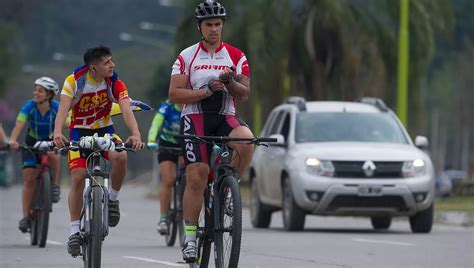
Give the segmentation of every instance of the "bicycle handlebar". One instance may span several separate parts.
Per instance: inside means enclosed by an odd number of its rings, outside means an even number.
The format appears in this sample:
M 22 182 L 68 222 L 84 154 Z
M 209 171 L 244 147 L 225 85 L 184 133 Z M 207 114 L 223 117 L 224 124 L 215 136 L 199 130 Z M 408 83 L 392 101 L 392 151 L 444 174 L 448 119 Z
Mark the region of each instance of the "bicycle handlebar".
M 36 152 L 57 152 L 58 148 L 56 147 L 52 141 L 38 141 L 32 146 L 30 146 L 25 144 L 21 144 L 19 145 L 19 149 L 24 150 Z M 1 150 L 12 150 L 9 144 L 6 144 L 5 146 L 0 149 Z
M 94 148 L 82 147 L 80 146 L 80 142 L 78 141 L 69 141 L 65 144 L 70 144 L 64 147 L 59 149 L 60 154 L 64 154 L 70 151 L 77 151 L 81 149 L 87 149 L 97 151 L 107 151 L 105 150 L 94 146 Z M 132 148 L 134 143 L 130 142 L 126 143 L 120 142 L 115 142 L 115 147 L 114 151 L 120 152 L 124 151 L 128 151 L 135 152 Z
M 264 142 L 277 142 L 277 138 L 262 138 L 258 137 L 252 138 L 232 137 L 228 136 L 206 136 L 186 135 L 174 135 L 175 138 L 179 139 L 190 140 L 194 142 L 203 143 L 220 143 L 220 144 L 234 141 L 238 141 L 247 142 L 248 144 L 263 145 Z

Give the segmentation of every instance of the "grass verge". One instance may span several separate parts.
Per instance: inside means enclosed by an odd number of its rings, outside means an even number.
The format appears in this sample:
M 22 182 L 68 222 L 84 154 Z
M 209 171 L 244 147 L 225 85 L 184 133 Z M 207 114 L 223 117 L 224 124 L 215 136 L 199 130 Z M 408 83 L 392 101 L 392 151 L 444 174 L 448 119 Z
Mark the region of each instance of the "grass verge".
M 474 196 L 450 196 L 452 197 L 440 198 L 439 197 L 435 199 L 435 208 L 436 210 L 445 211 L 461 211 L 465 212 L 474 213 Z

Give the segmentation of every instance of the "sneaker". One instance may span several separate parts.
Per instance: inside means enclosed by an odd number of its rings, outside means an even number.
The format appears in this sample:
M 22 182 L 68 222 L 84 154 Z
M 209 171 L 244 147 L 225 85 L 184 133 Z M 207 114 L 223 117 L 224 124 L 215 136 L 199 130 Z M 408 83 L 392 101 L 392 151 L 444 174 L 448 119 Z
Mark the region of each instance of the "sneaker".
M 119 223 L 120 217 L 119 200 L 114 201 L 110 200 L 109 201 L 109 225 L 110 227 L 114 227 Z
M 69 254 L 73 257 L 76 257 L 80 255 L 82 240 L 80 233 L 76 233 L 71 235 L 70 234 L 67 245 L 67 250 Z
M 183 257 L 184 261 L 188 263 L 192 263 L 196 261 L 197 255 L 197 248 L 196 241 L 190 240 L 192 241 L 185 242 L 182 249 Z
M 19 230 L 23 233 L 25 233 L 29 231 L 30 229 L 31 222 L 30 218 L 26 217 L 22 219 L 19 222 Z
M 54 203 L 58 203 L 60 199 L 60 186 L 55 184 L 53 184 L 52 189 L 52 202 Z
M 157 228 L 157 230 L 159 234 L 164 235 L 168 235 L 169 233 L 168 222 L 166 220 L 162 220 L 158 223 Z

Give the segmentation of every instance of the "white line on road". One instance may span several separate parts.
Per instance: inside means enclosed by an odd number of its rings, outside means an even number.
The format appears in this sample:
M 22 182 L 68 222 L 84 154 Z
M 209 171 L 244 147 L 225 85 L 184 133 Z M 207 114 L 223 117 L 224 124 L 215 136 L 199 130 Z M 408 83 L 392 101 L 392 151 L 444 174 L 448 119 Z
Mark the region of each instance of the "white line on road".
M 123 256 L 123 258 L 129 259 L 133 259 L 147 262 L 163 264 L 165 265 L 179 267 L 183 267 L 186 265 L 182 264 L 181 264 L 169 262 L 157 260 L 152 259 L 148 258 L 139 257 L 133 256 Z
M 60 242 L 49 240 L 47 240 L 47 244 L 58 245 L 63 245 L 65 244 Z
M 370 243 L 387 244 L 391 245 L 408 246 L 415 246 L 415 244 L 411 243 L 400 242 L 396 241 L 382 240 L 374 240 L 359 238 L 352 238 L 353 241 L 365 243 Z

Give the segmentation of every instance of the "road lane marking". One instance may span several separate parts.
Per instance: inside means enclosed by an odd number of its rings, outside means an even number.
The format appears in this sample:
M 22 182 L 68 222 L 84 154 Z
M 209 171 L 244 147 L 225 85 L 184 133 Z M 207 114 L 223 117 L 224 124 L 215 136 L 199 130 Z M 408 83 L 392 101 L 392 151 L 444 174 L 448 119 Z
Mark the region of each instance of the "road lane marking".
M 185 267 L 186 265 L 170 262 L 163 261 L 151 259 L 149 258 L 138 257 L 134 256 L 123 256 L 123 258 L 129 259 L 133 259 L 147 262 L 163 264 L 165 265 L 177 267 Z
M 359 238 L 352 238 L 353 241 L 365 243 L 370 243 L 387 244 L 391 245 L 408 246 L 415 246 L 415 244 L 411 243 L 402 242 L 385 240 L 375 240 Z
M 47 240 L 47 244 L 58 245 L 63 245 L 65 244 L 60 242 L 49 240 Z

